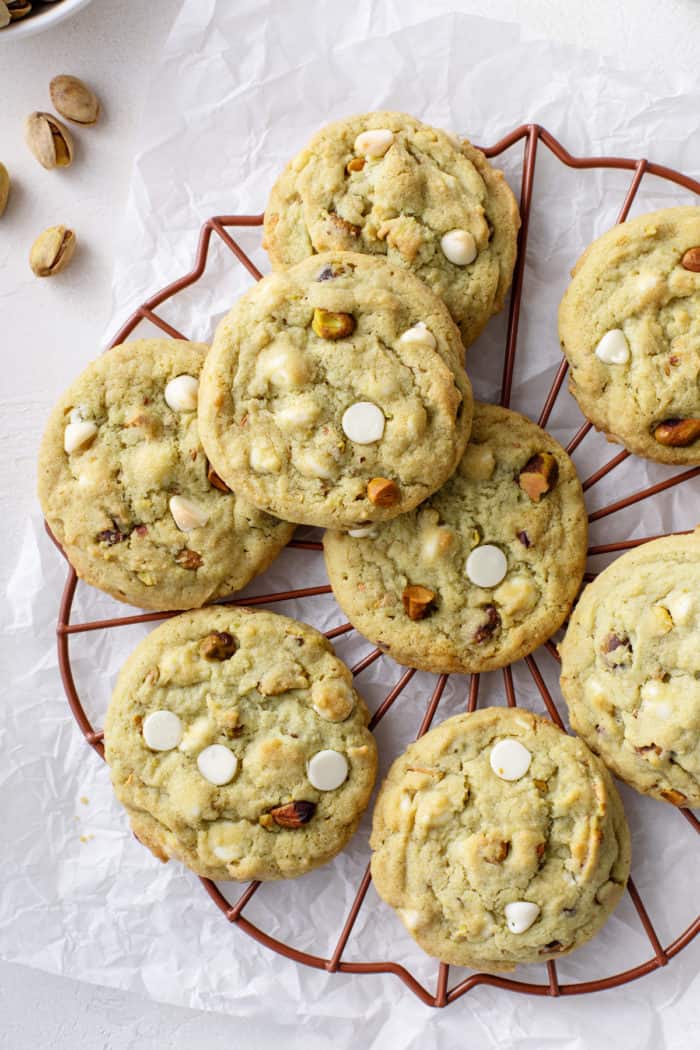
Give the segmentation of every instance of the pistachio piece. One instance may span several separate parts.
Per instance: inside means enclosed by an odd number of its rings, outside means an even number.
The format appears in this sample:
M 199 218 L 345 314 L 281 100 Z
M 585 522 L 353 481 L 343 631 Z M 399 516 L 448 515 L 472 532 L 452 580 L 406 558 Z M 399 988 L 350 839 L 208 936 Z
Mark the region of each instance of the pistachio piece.
M 387 508 L 393 506 L 399 501 L 400 495 L 400 490 L 398 485 L 392 480 L 380 477 L 370 479 L 367 488 L 367 494 L 368 498 L 374 505 Z
M 53 78 L 50 83 L 50 95 L 53 105 L 59 114 L 72 122 L 83 125 L 92 125 L 96 122 L 100 113 L 100 103 L 93 91 L 83 82 L 76 77 L 68 75 L 60 75 Z
M 76 238 L 74 232 L 62 225 L 47 228 L 38 236 L 31 247 L 29 258 L 30 266 L 35 275 L 42 277 L 50 277 L 62 271 L 70 262 L 74 254 L 76 243 Z
M 689 271 L 696 272 L 700 272 L 700 245 L 687 250 L 682 257 L 681 262 L 682 267 Z
M 114 528 L 103 530 L 97 534 L 96 539 L 98 543 L 103 543 L 110 547 L 125 541 L 129 538 L 130 532 L 124 531 L 118 526 L 117 522 L 113 521 Z
M 220 632 L 216 631 L 211 633 L 201 640 L 199 647 L 201 655 L 208 660 L 224 661 L 229 659 L 234 655 L 238 648 L 238 641 L 228 632 Z
M 176 563 L 187 570 L 195 570 L 203 565 L 203 560 L 201 556 L 198 552 L 183 547 L 175 556 Z
M 366 161 L 364 157 L 356 157 L 347 163 L 345 171 L 348 175 L 353 172 L 359 172 L 364 168 Z
M 682 419 L 677 418 L 666 420 L 656 426 L 654 433 L 655 440 L 664 446 L 675 447 L 685 447 L 693 443 L 700 438 L 700 418 L 694 418 Z
M 355 321 L 352 315 L 347 313 L 327 311 L 321 308 L 315 308 L 312 321 L 312 328 L 316 335 L 323 339 L 336 340 L 350 336 L 355 328 Z
M 303 800 L 297 800 L 286 804 L 278 806 L 269 811 L 269 815 L 278 826 L 289 829 L 297 829 L 311 820 L 316 810 L 316 803 Z
M 59 120 L 50 114 L 38 111 L 33 113 L 25 120 L 25 138 L 28 146 L 41 165 L 47 169 L 70 166 L 73 159 L 73 142 L 69 131 Z
M 10 189 L 10 177 L 5 165 L 0 162 L 0 217 L 4 212 L 7 205 Z
M 421 585 L 409 585 L 404 590 L 402 596 L 402 600 L 405 611 L 411 620 L 416 621 L 423 619 L 429 612 L 434 603 L 436 596 L 435 592 Z
M 541 496 L 553 489 L 557 482 L 559 470 L 557 461 L 553 454 L 548 452 L 536 454 L 530 458 L 518 475 L 518 485 L 534 502 L 539 502 Z
M 207 479 L 210 485 L 225 493 L 229 493 L 232 491 L 218 474 L 214 470 L 210 463 L 207 464 Z

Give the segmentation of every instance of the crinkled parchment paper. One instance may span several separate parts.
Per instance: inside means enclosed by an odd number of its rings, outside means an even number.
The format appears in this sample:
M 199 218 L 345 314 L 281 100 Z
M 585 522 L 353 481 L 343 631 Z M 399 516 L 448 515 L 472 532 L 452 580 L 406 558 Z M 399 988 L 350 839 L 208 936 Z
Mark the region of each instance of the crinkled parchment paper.
M 36 517 L 26 525 L 8 588 L 7 621 L 3 629 L 6 699 L 2 713 L 4 753 L 1 776 L 7 841 L 1 857 L 0 948 L 4 957 L 47 970 L 140 992 L 153 998 L 232 1013 L 291 1036 L 303 1021 L 306 1045 L 413 1047 L 584 1047 L 614 1040 L 619 1047 L 691 1046 L 698 1033 L 692 1005 L 698 964 L 697 945 L 639 983 L 590 997 L 544 1001 L 482 986 L 442 1014 L 425 1007 L 393 976 L 328 975 L 281 959 L 226 923 L 193 876 L 175 863 L 163 866 L 133 839 L 111 794 L 106 768 L 84 743 L 68 711 L 58 676 L 53 629 L 65 569 Z M 344 114 L 380 107 L 399 108 L 488 145 L 527 119 L 542 123 L 573 152 L 643 156 L 700 175 L 700 88 L 677 78 L 623 71 L 597 56 L 537 40 L 523 40 L 514 26 L 443 12 L 447 4 L 332 4 L 212 1 L 186 4 L 154 69 L 115 274 L 113 331 L 143 298 L 191 268 L 201 222 L 215 214 L 260 212 L 277 171 L 321 123 Z M 583 246 L 613 223 L 631 176 L 625 172 L 570 172 L 540 146 L 512 405 L 536 418 L 560 358 L 555 327 L 556 307 L 570 268 Z M 692 833 L 680 814 L 623 790 L 634 843 L 634 877 L 664 945 L 674 939 L 700 909 Z M 319 956 L 331 952 L 367 860 L 367 820 L 348 850 L 332 864 L 292 883 L 263 886 L 245 913 L 264 930 Z M 251 279 L 214 237 L 206 278 L 158 312 L 184 333 L 203 340 Z M 558 965 L 561 982 L 580 981 L 634 966 L 653 954 L 628 897 L 595 941 Z M 74 637 L 70 648 L 78 690 L 99 726 L 120 663 L 147 628 L 138 626 Z M 421 954 L 371 887 L 344 957 L 350 960 L 395 958 L 433 990 L 438 966 Z M 700 519 L 696 482 L 596 523 L 593 542 L 689 527 Z M 415 733 L 435 678 L 420 674 L 377 730 L 383 766 Z M 469 352 L 469 370 L 480 398 L 498 397 L 505 323 L 501 315 Z M 321 558 L 288 550 L 249 593 L 325 582 Z M 590 508 L 666 477 L 670 470 L 631 459 L 588 494 Z M 402 673 L 384 657 L 363 672 L 358 683 L 373 708 Z M 280 609 L 325 629 L 342 620 L 332 600 L 324 597 L 284 605 Z M 656 179 L 646 179 L 633 212 L 690 200 L 690 195 Z M 574 456 L 584 478 L 617 451 L 591 434 Z M 555 436 L 566 441 L 582 421 L 568 394 L 563 392 L 549 424 Z M 96 619 L 116 610 L 110 599 L 80 585 L 75 619 Z M 455 677 L 449 682 L 437 719 L 463 708 L 467 681 Z M 522 664 L 514 672 L 519 698 L 539 710 L 541 704 Z M 353 635 L 338 641 L 339 655 L 357 661 L 370 647 Z M 513 148 L 501 161 L 513 186 L 519 190 L 521 147 Z M 481 680 L 484 701 L 502 702 L 502 678 L 496 673 Z M 261 269 L 268 269 L 257 229 L 240 236 Z M 557 690 L 552 658 L 544 651 L 536 658 L 552 689 Z M 519 978 L 545 981 L 544 966 L 521 969 Z

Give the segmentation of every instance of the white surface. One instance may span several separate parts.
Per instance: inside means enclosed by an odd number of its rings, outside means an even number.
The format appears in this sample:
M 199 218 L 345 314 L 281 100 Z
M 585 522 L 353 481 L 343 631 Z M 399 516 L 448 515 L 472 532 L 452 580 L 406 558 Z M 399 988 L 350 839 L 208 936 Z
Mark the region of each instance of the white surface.
M 140 105 L 151 60 L 177 4 L 161 0 L 150 5 L 129 5 L 129 18 L 124 18 L 124 6 L 99 1 L 53 34 L 3 48 L 1 69 L 5 116 L 0 127 L 0 156 L 15 178 L 13 197 L 0 226 L 0 295 L 4 360 L 12 363 L 12 388 L 3 396 L 7 438 L 2 483 L 2 509 L 7 538 L 1 556 L 5 573 L 17 559 L 26 514 L 34 508 L 33 484 L 37 423 L 79 362 L 94 356 L 110 311 L 110 269 L 115 233 L 119 226 Z M 264 1031 L 247 1017 L 244 1038 L 232 1020 L 146 1004 L 128 994 L 91 988 L 18 968 L 3 966 L 4 997 L 0 1046 L 13 1050 L 49 1046 L 62 1050 L 76 1045 L 76 1035 L 90 1047 L 136 1047 L 147 1050 L 157 1029 L 158 1046 L 205 1045 L 216 1048 L 223 1030 L 246 1046 L 270 1045 L 272 1033 L 293 1041 L 293 1017 L 270 1018 Z M 520 3 L 490 0 L 490 16 L 520 15 L 527 26 L 614 53 L 619 61 L 652 69 L 660 64 L 694 76 L 700 12 L 694 2 L 607 4 Z M 682 1000 L 671 968 L 630 987 L 623 997 L 610 992 L 577 1002 L 576 1049 L 614 1040 L 620 1048 L 639 1045 L 640 1022 L 656 1047 L 697 1046 L 700 1030 L 687 988 Z M 48 104 L 48 79 L 57 72 L 74 72 L 94 86 L 104 103 L 105 117 L 95 129 L 77 129 L 79 155 L 69 172 L 43 172 L 22 144 L 21 115 Z M 79 252 L 70 270 L 57 279 L 38 282 L 29 271 L 25 256 L 37 231 L 57 221 L 72 225 L 79 237 Z M 567 1004 L 517 1000 L 518 1046 L 540 1045 L 545 1024 L 548 1046 L 559 1046 L 570 1033 Z M 463 1003 L 465 1017 L 480 1005 L 482 1045 L 501 1046 L 496 1016 L 513 1005 L 484 989 Z M 401 1002 L 420 1027 L 422 1047 L 442 1045 L 440 1033 L 459 1006 L 439 1017 L 410 1002 L 397 984 L 391 984 L 392 1003 Z M 357 1021 L 343 1012 L 343 978 L 325 985 L 335 1045 L 349 1045 L 357 1033 Z M 367 1023 L 365 1045 L 372 1046 L 381 1018 L 382 1004 L 375 1003 Z M 323 978 L 300 971 L 297 980 L 300 999 Z M 326 1045 L 317 1028 L 305 1027 L 303 1041 L 307 1046 Z M 684 162 L 659 153 L 661 141 L 651 155 L 679 165 Z M 15 689 L 31 687 L 14 670 Z M 462 3 L 461 11 L 484 9 L 481 3 Z M 102 1012 L 94 1018 L 86 1012 L 93 1001 Z M 276 4 L 259 5 L 263 13 L 274 13 Z M 19 799 L 4 797 L 2 805 L 17 805 Z M 655 99 L 651 92 L 647 101 L 652 117 Z M 232 930 L 233 943 L 240 945 L 241 935 Z M 697 946 L 685 956 L 697 961 Z M 9 670 L 11 653 L 2 654 Z M 696 128 L 685 128 L 689 139 Z

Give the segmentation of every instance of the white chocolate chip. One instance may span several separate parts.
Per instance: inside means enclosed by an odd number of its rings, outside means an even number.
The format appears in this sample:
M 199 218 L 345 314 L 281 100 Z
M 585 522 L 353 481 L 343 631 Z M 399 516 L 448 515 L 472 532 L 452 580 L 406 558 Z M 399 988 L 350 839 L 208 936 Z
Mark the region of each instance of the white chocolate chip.
M 460 473 L 471 480 L 488 480 L 493 474 L 496 463 L 495 456 L 491 448 L 486 445 L 469 444 L 466 450 L 459 467 Z
M 178 529 L 187 532 L 207 524 L 209 516 L 204 510 L 192 501 L 182 496 L 172 496 L 169 501 L 170 512 Z
M 489 544 L 484 544 L 475 548 L 468 557 L 466 564 L 466 573 L 469 579 L 478 587 L 491 588 L 497 586 L 504 578 L 507 572 L 507 559 L 499 547 Z
M 91 421 L 78 420 L 67 424 L 64 434 L 64 450 L 68 455 L 80 448 L 85 447 L 93 441 L 98 429 L 97 425 Z
M 536 586 L 527 575 L 519 574 L 506 579 L 494 592 L 494 599 L 508 615 L 524 614 L 532 610 L 537 600 L 538 594 Z
M 143 737 L 148 748 L 155 751 L 168 751 L 177 747 L 182 737 L 182 722 L 176 713 L 166 710 L 159 710 L 149 714 L 143 721 L 142 730 Z
M 337 464 L 328 453 L 309 448 L 295 455 L 294 464 L 299 473 L 308 478 L 321 478 L 327 480 L 333 480 L 337 473 Z
M 400 337 L 399 342 L 405 344 L 415 344 L 424 345 L 434 349 L 437 347 L 437 341 L 433 333 L 429 330 L 424 322 L 419 321 L 412 327 L 406 330 Z
M 348 530 L 347 535 L 354 538 L 374 538 L 377 534 L 376 528 L 372 525 L 368 525 Z
M 600 360 L 607 364 L 624 364 L 629 360 L 630 354 L 629 345 L 625 336 L 621 329 L 613 329 L 605 334 L 596 346 L 595 353 Z
M 311 785 L 321 791 L 329 791 L 337 789 L 345 780 L 348 774 L 348 762 L 344 755 L 337 751 L 329 749 L 318 751 L 309 761 L 307 767 L 307 775 Z
M 445 257 L 454 264 L 460 266 L 466 266 L 474 261 L 478 253 L 475 239 L 470 232 L 459 229 L 455 229 L 443 234 L 440 243 L 441 249 Z
M 523 777 L 528 771 L 532 757 L 531 752 L 518 741 L 512 738 L 507 738 L 497 742 L 490 751 L 489 761 L 493 772 L 502 779 L 508 781 L 516 781 Z
M 510 903 L 505 906 L 505 913 L 508 929 L 515 934 L 520 934 L 526 932 L 534 923 L 540 914 L 540 909 L 538 905 L 534 903 L 525 901 L 516 901 Z
M 197 410 L 199 382 L 197 378 L 187 374 L 181 374 L 168 382 L 165 388 L 164 397 L 167 404 L 174 412 L 188 412 Z
M 304 400 L 300 398 L 289 405 L 276 411 L 274 415 L 275 421 L 282 430 L 294 430 L 310 426 L 317 420 L 320 410 L 318 405 L 312 400 Z
M 220 744 L 213 744 L 201 751 L 197 758 L 197 766 L 202 776 L 211 783 L 217 786 L 221 786 L 230 782 L 235 775 L 238 767 L 238 759 L 228 748 Z
M 405 926 L 410 930 L 415 930 L 424 923 L 425 919 L 422 913 L 418 910 L 412 909 L 399 908 L 397 911 Z
M 694 620 L 695 602 L 694 596 L 691 593 L 675 590 L 668 594 L 662 603 L 669 612 L 672 618 L 674 625 L 681 626 L 686 626 Z
M 441 560 L 454 545 L 455 539 L 455 533 L 447 526 L 429 526 L 422 531 L 421 540 L 421 556 L 423 560 L 430 564 Z
M 300 350 L 294 346 L 274 345 L 259 354 L 256 364 L 256 376 L 264 385 L 268 384 L 285 391 L 295 390 L 304 385 L 310 377 L 309 363 Z
M 378 158 L 383 156 L 394 142 L 394 133 L 388 129 L 375 129 L 365 131 L 359 134 L 355 140 L 354 145 L 354 152 L 360 155 L 371 158 Z
M 257 473 L 278 473 L 281 468 L 281 461 L 274 448 L 270 443 L 257 441 L 251 444 L 249 459 L 251 468 Z
M 371 402 L 356 402 L 346 409 L 342 418 L 342 428 L 347 437 L 356 444 L 366 445 L 379 441 L 383 436 L 385 425 L 385 418 L 383 412 Z
M 201 751 L 216 734 L 217 729 L 215 723 L 207 716 L 202 716 L 194 721 L 184 732 L 181 740 L 179 744 L 179 750 L 186 753 Z

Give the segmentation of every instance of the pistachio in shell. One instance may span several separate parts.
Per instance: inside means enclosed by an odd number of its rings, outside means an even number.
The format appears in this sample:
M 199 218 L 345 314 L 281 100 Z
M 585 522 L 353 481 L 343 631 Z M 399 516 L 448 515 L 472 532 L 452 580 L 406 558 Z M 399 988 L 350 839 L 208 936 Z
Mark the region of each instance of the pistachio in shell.
M 37 238 L 32 246 L 29 259 L 31 268 L 35 275 L 41 277 L 50 277 L 62 271 L 70 262 L 74 254 L 76 243 L 76 238 L 74 232 L 61 224 L 44 230 Z
M 50 94 L 53 105 L 60 115 L 71 122 L 83 125 L 91 125 L 96 123 L 100 113 L 100 103 L 93 91 L 82 81 L 78 78 L 70 75 L 58 75 L 50 81 Z
M 10 189 L 10 177 L 5 165 L 0 162 L 0 217 L 4 212 L 7 205 Z
M 25 124 L 25 139 L 31 151 L 42 166 L 47 169 L 70 166 L 73 159 L 73 143 L 71 135 L 67 128 L 52 114 L 36 111 L 27 118 Z
M 12 19 L 8 8 L 6 4 L 1 0 L 0 1 L 0 29 L 2 29 L 9 25 Z
M 4 3 L 8 10 L 12 22 L 18 21 L 30 14 L 32 10 L 32 3 L 28 0 L 4 0 Z

